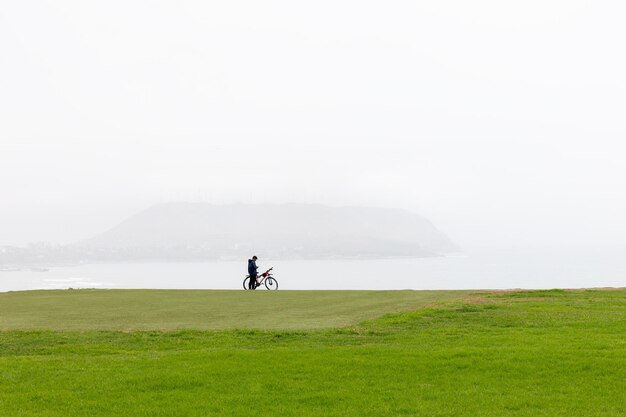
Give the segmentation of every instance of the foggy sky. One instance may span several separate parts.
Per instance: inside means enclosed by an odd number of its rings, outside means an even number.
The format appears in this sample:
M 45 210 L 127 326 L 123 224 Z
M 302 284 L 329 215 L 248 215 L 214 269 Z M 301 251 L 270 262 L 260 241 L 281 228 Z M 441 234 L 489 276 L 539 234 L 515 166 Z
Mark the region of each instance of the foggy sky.
M 626 244 L 626 143 L 626 56 L 623 52 L 625 5 L 618 1 L 354 1 L 231 1 L 227 2 L 130 0 L 101 2 L 20 0 L 0 4 L 0 245 L 39 241 L 68 242 L 97 234 L 145 207 L 164 201 L 204 201 L 216 203 L 306 202 L 406 208 L 426 216 L 461 246 L 510 244 L 607 245 Z

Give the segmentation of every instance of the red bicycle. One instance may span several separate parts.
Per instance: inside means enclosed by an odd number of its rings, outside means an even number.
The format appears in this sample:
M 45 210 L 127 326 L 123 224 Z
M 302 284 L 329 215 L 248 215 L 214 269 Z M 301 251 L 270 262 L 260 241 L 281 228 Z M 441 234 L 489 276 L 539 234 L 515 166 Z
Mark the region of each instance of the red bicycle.
M 267 290 L 278 290 L 278 283 L 276 279 L 272 275 L 273 266 L 265 272 L 259 275 L 256 280 L 256 288 L 260 287 L 260 286 L 264 285 Z M 251 276 L 247 275 L 243 282 L 243 286 L 244 290 L 249 289 L 249 282 Z

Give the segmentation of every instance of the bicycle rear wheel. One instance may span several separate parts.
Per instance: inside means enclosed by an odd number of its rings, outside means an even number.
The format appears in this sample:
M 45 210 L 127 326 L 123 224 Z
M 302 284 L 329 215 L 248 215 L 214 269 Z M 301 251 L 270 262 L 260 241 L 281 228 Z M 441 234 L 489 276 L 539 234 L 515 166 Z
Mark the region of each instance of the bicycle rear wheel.
M 268 277 L 264 282 L 265 286 L 267 290 L 277 290 L 278 288 L 278 283 L 276 279 L 272 277 Z
M 248 276 L 244 279 L 243 284 L 243 286 L 244 290 L 248 290 L 249 289 L 249 285 L 250 277 Z

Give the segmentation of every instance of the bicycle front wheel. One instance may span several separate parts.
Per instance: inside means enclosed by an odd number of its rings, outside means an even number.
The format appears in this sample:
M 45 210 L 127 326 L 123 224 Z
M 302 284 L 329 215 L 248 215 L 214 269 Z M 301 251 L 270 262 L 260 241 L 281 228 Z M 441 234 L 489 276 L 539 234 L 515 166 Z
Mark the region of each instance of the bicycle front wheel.
M 278 283 L 276 279 L 271 277 L 268 277 L 264 282 L 265 286 L 267 290 L 277 290 L 278 288 Z
M 245 278 L 243 282 L 243 286 L 244 290 L 248 290 L 249 288 L 249 284 L 250 278 L 249 276 Z

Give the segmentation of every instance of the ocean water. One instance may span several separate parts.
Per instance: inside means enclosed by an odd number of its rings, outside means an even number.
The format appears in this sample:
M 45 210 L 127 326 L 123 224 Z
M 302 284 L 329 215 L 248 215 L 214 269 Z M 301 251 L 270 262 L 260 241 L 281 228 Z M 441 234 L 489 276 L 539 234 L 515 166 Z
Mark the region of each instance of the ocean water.
M 562 288 L 626 287 L 626 257 L 622 251 L 588 250 L 566 251 L 490 250 L 469 252 L 461 255 L 435 258 L 361 260 L 271 260 L 259 259 L 258 264 L 261 271 L 273 266 L 279 289 L 298 290 L 363 289 L 367 290 L 396 289 L 426 290 L 431 289 L 501 289 L 522 288 L 529 289 Z M 62 267 L 48 267 L 44 270 L 27 268 L 0 271 L 0 291 L 41 289 L 95 288 L 225 289 L 242 289 L 242 282 L 246 274 L 247 263 L 244 258 L 241 262 L 223 261 L 199 262 L 161 262 L 90 264 Z

